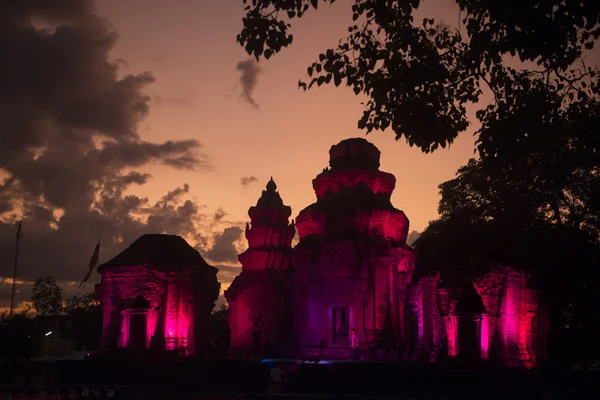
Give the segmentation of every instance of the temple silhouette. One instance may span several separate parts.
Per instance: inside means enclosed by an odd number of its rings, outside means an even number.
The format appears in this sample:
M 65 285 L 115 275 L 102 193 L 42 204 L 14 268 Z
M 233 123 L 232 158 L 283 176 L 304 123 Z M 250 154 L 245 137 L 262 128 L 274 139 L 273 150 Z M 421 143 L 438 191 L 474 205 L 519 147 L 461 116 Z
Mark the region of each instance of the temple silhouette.
M 526 274 L 508 266 L 492 267 L 489 273 L 474 278 L 466 285 L 455 287 L 442 281 L 439 275 L 421 275 L 415 267 L 415 250 L 406 244 L 410 220 L 391 204 L 391 196 L 396 184 L 395 176 L 380 170 L 380 150 L 363 138 L 351 138 L 331 146 L 329 165 L 312 181 L 317 201 L 303 209 L 291 222 L 292 209 L 283 202 L 272 177 L 256 204 L 248 210 L 250 221 L 245 230 L 248 249 L 238 257 L 243 269 L 224 293 L 228 303 L 227 317 L 231 335 L 230 355 L 234 357 L 287 357 L 333 359 L 348 359 L 350 347 L 350 332 L 355 328 L 363 359 L 385 358 L 413 361 L 435 362 L 448 357 L 471 361 L 491 359 L 505 366 L 531 368 L 545 359 L 548 320 L 536 289 L 529 288 Z M 218 284 L 212 267 L 182 239 L 176 243 L 169 235 L 145 235 L 123 253 L 100 268 L 103 280 L 98 293 L 104 308 L 104 348 L 144 348 L 183 349 L 185 354 L 197 353 L 205 338 L 200 332 L 209 328 L 206 322 L 217 297 Z M 296 228 L 299 235 L 298 245 L 291 247 Z

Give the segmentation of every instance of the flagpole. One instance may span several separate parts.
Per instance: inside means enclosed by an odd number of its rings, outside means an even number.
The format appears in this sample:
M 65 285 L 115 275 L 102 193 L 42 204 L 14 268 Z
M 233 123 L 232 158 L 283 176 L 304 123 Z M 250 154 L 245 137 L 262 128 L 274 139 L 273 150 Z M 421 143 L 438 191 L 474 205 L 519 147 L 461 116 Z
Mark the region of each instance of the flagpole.
M 98 268 L 100 264 L 99 260 L 100 252 L 98 252 L 98 259 L 96 265 L 97 285 L 98 283 L 99 285 L 99 275 Z M 101 240 L 101 234 L 99 237 L 98 243 L 100 246 Z M 95 287 L 94 290 L 95 292 Z
M 19 246 L 20 242 L 22 225 L 22 221 L 20 220 L 15 223 L 16 230 L 16 242 L 15 255 L 13 275 L 13 281 L 10 307 L 9 316 L 13 315 L 15 295 L 16 291 L 16 281 L 18 264 Z
M 99 236 L 99 239 L 89 263 L 88 270 L 88 271 L 84 277 L 77 290 L 78 291 L 83 287 L 84 289 L 86 283 L 91 276 L 93 269 L 98 267 L 99 258 L 100 242 L 101 238 Z M 98 276 L 97 279 L 98 281 Z

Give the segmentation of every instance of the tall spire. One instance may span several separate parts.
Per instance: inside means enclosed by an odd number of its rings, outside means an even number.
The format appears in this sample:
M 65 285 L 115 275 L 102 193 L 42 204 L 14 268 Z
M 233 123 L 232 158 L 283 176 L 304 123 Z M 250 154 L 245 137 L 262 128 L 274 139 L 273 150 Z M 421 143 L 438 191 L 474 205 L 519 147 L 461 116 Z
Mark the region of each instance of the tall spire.
M 271 177 L 269 182 L 267 183 L 266 188 L 268 192 L 272 192 L 276 191 L 277 187 L 276 183 L 274 182 L 273 177 Z
M 280 248 L 288 248 L 291 252 L 291 242 L 295 234 L 295 226 L 289 224 L 289 218 L 291 215 L 291 208 L 285 205 L 276 189 L 276 185 L 272 178 L 271 178 L 258 201 L 256 206 L 250 207 L 248 214 L 251 220 L 250 224 L 247 228 L 245 234 L 249 247 L 248 251 L 251 252 L 261 249 L 267 250 L 274 246 Z M 245 255 L 243 253 L 240 257 L 240 261 L 245 269 L 250 261 L 244 259 Z

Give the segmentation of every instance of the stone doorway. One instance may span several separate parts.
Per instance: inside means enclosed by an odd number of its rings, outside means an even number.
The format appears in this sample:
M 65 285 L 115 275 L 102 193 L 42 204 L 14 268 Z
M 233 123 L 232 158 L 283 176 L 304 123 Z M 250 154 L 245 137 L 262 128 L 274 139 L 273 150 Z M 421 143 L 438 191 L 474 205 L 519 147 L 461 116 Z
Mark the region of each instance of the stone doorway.
M 458 339 L 459 357 L 464 360 L 471 361 L 480 360 L 481 355 L 479 332 L 479 326 L 480 321 L 474 319 L 460 318 L 458 325 Z
M 350 307 L 332 307 L 333 344 L 340 345 L 348 345 L 350 342 Z
M 147 317 L 145 313 L 135 313 L 129 315 L 129 338 L 127 347 L 133 350 L 144 350 L 146 347 L 146 333 Z

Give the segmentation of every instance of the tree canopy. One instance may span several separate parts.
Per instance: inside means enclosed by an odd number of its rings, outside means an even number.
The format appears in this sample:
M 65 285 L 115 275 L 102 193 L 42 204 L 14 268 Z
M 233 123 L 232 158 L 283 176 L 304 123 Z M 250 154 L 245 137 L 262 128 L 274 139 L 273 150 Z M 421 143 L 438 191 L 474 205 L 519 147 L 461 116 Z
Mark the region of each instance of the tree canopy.
M 421 22 L 413 20 L 415 11 L 421 4 L 421 0 L 355 0 L 347 37 L 341 38 L 336 48 L 325 49 L 307 69 L 307 77 L 299 81 L 299 87 L 305 89 L 333 82 L 337 87 L 343 83 L 369 98 L 358 127 L 367 131 L 391 129 L 398 139 L 404 138 L 427 153 L 448 145 L 469 126 L 465 105 L 479 102 L 485 89 L 493 94 L 493 102 L 479 109 L 478 149 L 482 157 L 499 158 L 508 162 L 512 155 L 534 148 L 541 153 L 557 137 L 560 144 L 584 141 L 588 148 L 599 142 L 586 136 L 598 128 L 598 68 L 585 62 L 585 52 L 591 50 L 600 36 L 600 2 L 593 0 L 574 1 L 550 0 L 518 1 L 456 0 L 462 16 L 462 25 L 454 31 L 440 25 L 433 18 L 426 18 Z M 319 9 L 319 5 L 334 3 L 335 0 L 242 0 L 246 6 L 242 29 L 236 40 L 256 59 L 269 58 L 292 43 L 291 22 Z M 525 63 L 521 68 L 511 67 L 512 56 Z
M 45 276 L 36 279 L 32 289 L 32 303 L 37 313 L 41 315 L 57 315 L 62 311 L 64 302 L 63 291 L 57 283 L 55 278 L 51 276 Z
M 92 312 L 96 311 L 96 309 L 99 309 L 99 303 L 96 299 L 96 295 L 95 292 L 90 292 L 86 293 L 77 293 L 67 298 L 65 303 L 64 310 L 67 315 L 75 315 L 79 313 Z

